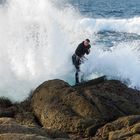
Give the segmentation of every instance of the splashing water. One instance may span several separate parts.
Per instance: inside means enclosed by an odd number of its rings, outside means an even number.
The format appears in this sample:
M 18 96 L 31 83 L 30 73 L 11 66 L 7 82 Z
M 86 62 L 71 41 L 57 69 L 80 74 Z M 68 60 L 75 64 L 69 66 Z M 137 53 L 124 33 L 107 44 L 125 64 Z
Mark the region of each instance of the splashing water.
M 0 81 L 0 96 L 5 96 L 10 98 L 15 101 L 20 101 L 26 98 L 31 89 L 33 89 L 45 80 L 60 78 L 72 84 L 74 81 L 74 68 L 71 62 L 71 56 L 79 43 L 86 38 L 90 38 L 94 42 L 96 38 L 95 34 L 99 31 L 105 30 L 123 32 L 135 33 L 140 34 L 140 18 L 126 19 L 91 19 L 82 17 L 73 7 L 69 6 L 66 8 L 60 9 L 53 3 L 49 0 L 10 0 L 5 5 L 0 8 Z M 134 87 L 140 88 L 140 76 L 139 47 L 140 41 L 135 42 L 126 42 L 118 44 L 108 51 L 104 51 L 103 46 L 93 45 L 91 54 L 90 54 L 87 62 L 81 66 L 81 70 L 86 74 L 88 79 L 93 78 L 93 73 L 103 74 L 123 81 L 128 80 L 130 85 Z

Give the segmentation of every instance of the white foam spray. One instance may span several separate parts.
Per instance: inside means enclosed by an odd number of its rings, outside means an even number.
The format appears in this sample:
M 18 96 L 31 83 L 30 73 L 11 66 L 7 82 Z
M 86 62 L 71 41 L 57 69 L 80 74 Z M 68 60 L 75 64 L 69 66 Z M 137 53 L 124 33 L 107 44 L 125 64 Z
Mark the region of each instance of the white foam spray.
M 137 33 L 138 34 L 140 33 L 139 29 L 139 18 L 129 19 L 119 19 L 121 20 L 113 19 L 90 19 L 82 17 L 80 14 L 71 7 L 68 7 L 64 9 L 60 9 L 53 4 L 50 0 L 9 0 L 5 5 L 0 8 L 0 78 L 0 96 L 10 97 L 9 98 L 15 101 L 21 101 L 27 97 L 31 89 L 33 89 L 46 80 L 59 78 L 65 80 L 70 83 L 74 83 L 74 69 L 71 62 L 71 56 L 73 53 L 79 42 L 86 38 L 90 38 L 93 42 L 97 39 L 93 36 L 97 31 L 104 30 L 111 30 Z M 139 42 L 120 44 L 114 47 L 111 52 L 104 52 L 101 46 L 96 46 L 96 45 L 92 48 L 92 52 L 89 56 L 89 61 L 81 67 L 83 71 L 87 68 L 86 73 L 88 77 L 93 78 L 90 76 L 94 73 L 98 73 L 103 74 L 124 80 L 129 79 L 132 86 L 140 87 L 139 73 L 140 69 L 138 51 L 137 47 L 138 47 Z
M 108 51 L 103 51 L 103 49 L 99 49 L 100 46 L 97 46 L 92 49 L 92 53 L 90 56 L 88 61 L 83 65 L 82 66 L 82 71 L 87 74 L 86 78 L 89 79 L 93 78 L 93 76 L 97 77 L 95 76 L 107 75 L 109 79 L 117 79 L 122 81 L 129 85 L 131 87 L 135 88 L 140 89 L 140 83 L 139 85 L 140 79 L 140 72 L 139 74 L 140 67 L 139 52 L 140 46 L 140 42 L 136 42 L 138 41 L 134 42 L 120 43 L 119 45 L 115 46 Z M 93 72 L 95 72 L 94 76 L 93 73 Z

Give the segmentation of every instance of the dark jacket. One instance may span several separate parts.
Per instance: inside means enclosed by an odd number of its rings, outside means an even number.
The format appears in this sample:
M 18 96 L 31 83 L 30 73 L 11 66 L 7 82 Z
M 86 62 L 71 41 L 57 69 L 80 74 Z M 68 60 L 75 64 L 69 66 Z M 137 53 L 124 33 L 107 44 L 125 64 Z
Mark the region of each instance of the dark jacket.
M 77 56 L 82 57 L 86 54 L 88 55 L 90 52 L 91 45 L 85 47 L 84 44 L 84 40 L 83 42 L 79 44 L 75 52 L 75 53 Z

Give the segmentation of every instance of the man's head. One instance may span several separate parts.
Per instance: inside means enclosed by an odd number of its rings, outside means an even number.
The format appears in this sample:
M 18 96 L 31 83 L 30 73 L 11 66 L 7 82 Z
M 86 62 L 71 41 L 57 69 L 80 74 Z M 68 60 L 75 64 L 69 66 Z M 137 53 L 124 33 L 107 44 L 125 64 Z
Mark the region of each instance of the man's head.
M 89 46 L 90 42 L 89 38 L 88 40 L 87 38 L 84 42 L 84 46 L 87 46 L 85 47 Z

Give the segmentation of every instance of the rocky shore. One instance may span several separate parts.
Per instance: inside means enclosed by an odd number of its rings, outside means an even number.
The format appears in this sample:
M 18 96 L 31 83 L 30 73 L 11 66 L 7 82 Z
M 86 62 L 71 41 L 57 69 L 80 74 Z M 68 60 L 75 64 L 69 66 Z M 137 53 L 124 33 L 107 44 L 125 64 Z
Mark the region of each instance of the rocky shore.
M 61 80 L 56 79 L 45 82 L 35 89 L 28 99 L 20 103 L 13 103 L 8 99 L 4 98 L 0 98 L 0 140 L 50 140 L 54 139 L 59 140 L 121 140 L 140 140 L 140 91 L 129 88 L 123 84 L 119 81 L 113 80 L 107 80 L 103 77 L 75 86 L 71 86 L 67 83 Z

